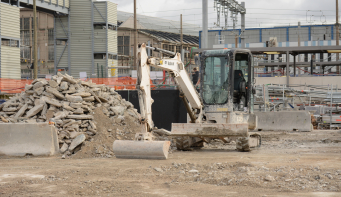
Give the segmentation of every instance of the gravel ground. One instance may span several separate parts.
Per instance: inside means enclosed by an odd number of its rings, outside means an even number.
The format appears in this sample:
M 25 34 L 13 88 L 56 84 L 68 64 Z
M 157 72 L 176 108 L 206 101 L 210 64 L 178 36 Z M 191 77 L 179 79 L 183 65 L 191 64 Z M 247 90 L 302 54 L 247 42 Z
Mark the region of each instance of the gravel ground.
M 46 158 L 28 157 L 12 158 L 0 157 L 0 196 L 341 196 L 341 131 L 323 131 L 309 132 L 262 132 L 262 146 L 250 152 L 236 152 L 233 138 L 228 145 L 217 141 L 213 141 L 209 144 L 205 144 L 204 148 L 191 151 L 172 151 L 168 160 L 133 160 L 117 159 L 113 157 L 102 157 L 93 152 L 85 157 L 69 157 L 62 160 L 60 155 Z

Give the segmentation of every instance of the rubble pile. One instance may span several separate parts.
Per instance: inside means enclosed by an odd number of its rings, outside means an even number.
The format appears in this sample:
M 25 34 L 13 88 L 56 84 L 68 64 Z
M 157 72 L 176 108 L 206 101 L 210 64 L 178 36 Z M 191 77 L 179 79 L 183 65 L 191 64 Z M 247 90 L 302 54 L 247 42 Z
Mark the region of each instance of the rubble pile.
M 111 119 L 112 122 L 119 125 L 125 123 L 125 116 L 129 116 L 137 122 L 139 118 L 139 114 L 132 104 L 121 97 L 114 89 L 102 84 L 94 84 L 91 80 L 87 82 L 75 79 L 71 76 L 59 73 L 51 78 L 51 80 L 39 79 L 34 80 L 31 85 L 25 85 L 25 91 L 12 97 L 6 102 L 0 105 L 0 123 L 11 123 L 24 122 L 28 123 L 43 122 L 54 122 L 57 130 L 61 153 L 67 152 L 73 152 L 75 148 L 86 140 L 90 140 L 97 132 L 97 124 L 94 120 L 94 110 L 102 106 L 104 114 Z

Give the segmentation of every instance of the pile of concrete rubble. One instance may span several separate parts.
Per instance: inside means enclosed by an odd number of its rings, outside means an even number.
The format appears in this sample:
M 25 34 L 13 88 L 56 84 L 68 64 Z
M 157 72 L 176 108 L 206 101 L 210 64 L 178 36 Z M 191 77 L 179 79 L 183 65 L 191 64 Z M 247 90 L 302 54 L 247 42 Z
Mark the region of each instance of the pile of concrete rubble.
M 31 85 L 25 85 L 25 91 L 12 97 L 6 102 L 0 105 L 0 123 L 11 123 L 24 122 L 28 123 L 43 122 L 47 122 L 51 121 L 55 122 L 62 153 L 68 150 L 70 152 L 85 140 L 90 138 L 96 134 L 96 122 L 94 122 L 93 110 L 97 107 L 103 106 L 106 109 L 104 113 L 118 124 L 123 123 L 125 112 L 138 121 L 139 114 L 132 104 L 121 97 L 114 89 L 104 85 L 94 84 L 91 80 L 86 82 L 81 80 L 73 79 L 73 77 L 66 74 L 57 73 L 51 80 L 39 79 L 34 80 Z

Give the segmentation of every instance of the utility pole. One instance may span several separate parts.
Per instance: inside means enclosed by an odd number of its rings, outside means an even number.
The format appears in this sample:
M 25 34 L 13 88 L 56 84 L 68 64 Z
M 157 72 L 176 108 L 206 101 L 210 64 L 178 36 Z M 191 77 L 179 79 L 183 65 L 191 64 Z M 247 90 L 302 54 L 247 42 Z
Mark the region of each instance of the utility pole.
M 34 79 L 37 79 L 37 72 L 38 74 L 37 70 L 38 69 L 37 67 L 38 61 L 37 46 L 37 28 L 36 11 L 36 0 L 33 0 L 33 17 L 34 23 L 33 21 L 34 27 Z
M 180 14 L 180 44 L 181 42 L 180 46 L 181 60 L 184 61 L 184 57 L 183 46 L 183 35 L 182 20 L 182 14 Z
M 245 14 L 247 13 L 243 12 L 241 14 L 241 36 L 240 34 L 241 38 L 241 48 L 245 48 L 246 47 L 245 43 L 245 39 L 244 35 L 245 31 Z M 245 8 L 245 2 L 241 2 L 241 6 Z
M 338 13 L 339 11 L 338 4 L 338 0 L 336 0 L 336 26 L 335 24 L 336 28 L 336 46 L 339 46 L 339 17 Z M 340 66 L 337 66 L 337 74 L 340 74 Z M 339 59 L 339 53 L 336 53 L 336 61 L 340 60 Z
M 134 69 L 137 69 L 137 25 L 136 10 L 136 0 L 134 0 L 134 51 L 133 49 L 134 55 L 134 60 L 133 65 Z
M 301 45 L 300 38 L 300 32 L 301 24 L 302 23 L 298 22 L 298 47 L 302 46 Z M 300 56 L 301 56 L 299 53 L 298 58 L 298 62 L 302 61 L 301 60 Z M 295 72 L 294 76 L 296 77 L 296 67 L 294 67 L 294 74 Z M 301 72 L 302 71 L 298 70 L 299 74 L 297 75 L 302 76 L 300 74 Z M 294 59 L 295 61 L 295 57 L 294 55 Z
M 202 33 L 201 48 L 207 48 L 208 46 L 207 47 L 208 39 L 208 5 L 207 0 L 202 0 Z

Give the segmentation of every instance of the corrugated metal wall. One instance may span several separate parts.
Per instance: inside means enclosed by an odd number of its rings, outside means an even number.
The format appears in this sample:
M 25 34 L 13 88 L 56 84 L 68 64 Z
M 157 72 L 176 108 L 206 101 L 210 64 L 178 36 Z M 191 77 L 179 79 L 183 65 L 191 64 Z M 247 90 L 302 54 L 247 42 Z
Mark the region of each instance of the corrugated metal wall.
M 108 11 L 108 23 L 113 24 L 117 24 L 117 4 L 113 3 L 109 1 L 107 3 L 108 9 L 107 7 Z
M 245 36 L 245 38 L 248 42 L 249 43 L 256 43 L 260 41 L 259 31 L 258 29 L 256 30 L 251 30 L 245 31 L 244 38 Z
M 106 30 L 104 29 L 94 29 L 94 52 L 103 52 L 103 53 L 107 51 L 106 46 L 107 39 L 106 38 Z
M 55 20 L 56 36 L 55 34 L 56 38 L 68 38 L 68 37 L 67 33 L 68 34 L 67 30 L 68 26 L 68 17 L 56 17 Z M 64 32 L 63 25 L 65 29 L 65 30 Z
M 262 40 L 263 42 L 271 40 L 270 39 L 270 37 L 277 37 L 277 41 L 280 42 L 286 42 L 287 40 L 287 33 L 286 35 L 287 29 L 285 28 L 275 28 L 273 29 L 263 29 L 262 32 Z
M 108 52 L 112 53 L 117 54 L 117 31 L 113 30 L 108 30 Z
M 240 32 L 238 31 L 233 31 L 235 32 L 231 31 L 223 31 L 222 30 L 221 35 L 223 35 L 225 40 L 224 39 L 225 44 L 231 43 L 229 44 L 235 44 L 235 34 L 237 34 Z
M 311 32 L 312 40 L 315 41 L 320 40 L 324 40 L 324 35 L 326 38 L 326 40 L 330 40 L 331 38 L 331 28 L 327 26 L 322 26 L 314 27 L 315 26 L 311 27 Z
M 1 46 L 1 78 L 19 79 L 21 78 L 20 59 L 20 48 L 18 47 Z
M 289 41 L 293 42 L 294 41 L 298 41 L 298 28 L 289 28 Z M 300 39 L 301 41 L 306 40 L 308 40 L 309 30 L 309 28 L 307 27 L 301 27 L 300 30 Z
M 68 46 L 65 47 L 66 43 L 67 45 L 68 33 L 68 17 L 66 16 L 64 17 L 55 17 L 55 38 L 57 39 L 54 54 L 55 52 L 55 60 L 54 60 L 57 67 L 56 69 L 61 68 L 67 68 L 68 66 Z M 60 40 L 63 39 L 65 40 Z M 63 28 L 64 26 L 64 30 Z
M 58 63 L 57 69 L 59 68 L 63 68 L 68 67 L 68 50 L 67 45 L 65 48 L 65 45 L 56 45 L 56 49 L 55 53 L 56 53 L 57 60 L 54 61 L 60 61 L 56 63 Z
M 104 21 L 103 17 L 106 18 L 107 18 L 106 13 L 107 9 L 106 11 L 106 2 L 104 1 L 100 2 L 94 2 L 95 8 L 94 6 L 93 12 L 94 10 L 94 20 L 95 24 L 97 22 L 105 23 L 105 19 Z
M 20 11 L 18 7 L 13 6 L 6 4 L 0 4 L 0 37 L 10 38 L 16 40 L 20 41 Z M 0 73 L 0 77 L 2 78 L 21 79 L 20 64 L 20 48 L 17 46 L 6 46 L 2 45 L 0 49 L 0 69 L 1 69 Z
M 56 45 L 56 61 L 59 61 L 57 67 L 68 67 L 68 62 L 70 61 L 70 74 L 75 77 L 79 77 L 79 72 L 87 72 L 87 76 L 92 77 L 102 77 L 98 75 L 94 76 L 93 73 L 97 74 L 97 64 L 105 66 L 103 71 L 105 73 L 103 77 L 106 77 L 108 72 L 107 69 L 108 63 L 112 59 L 94 59 L 94 54 L 101 54 L 108 58 L 110 53 L 111 54 L 117 55 L 117 31 L 115 30 L 105 28 L 108 18 L 117 18 L 116 4 L 112 4 L 108 2 L 94 2 L 92 6 L 92 1 L 72 0 L 70 6 L 70 15 L 69 19 L 70 33 L 69 43 L 70 47 L 70 60 L 68 58 L 68 47 L 64 49 L 65 45 Z M 68 31 L 68 17 L 61 17 L 60 19 L 56 17 L 55 27 L 57 41 L 61 38 L 69 39 L 64 30 Z M 108 11 L 107 5 L 111 5 L 111 9 L 110 14 Z M 61 24 L 62 21 L 63 27 Z
M 19 8 L 15 6 L 11 6 L 7 4 L 0 4 L 1 24 L 2 28 L 1 29 L 1 35 L 4 36 L 15 38 L 20 38 L 20 17 L 19 19 L 20 13 Z
M 1 56 L 2 58 L 1 53 L 2 55 L 1 50 L 2 50 L 1 47 L 1 28 L 2 30 L 1 25 L 2 27 L 1 22 L 1 3 L 0 5 L 0 79 L 1 77 Z
M 92 30 L 93 26 L 92 21 L 91 7 L 92 7 L 91 1 L 77 0 L 72 0 L 70 3 L 70 24 L 71 38 L 70 42 L 71 46 L 71 75 L 76 76 L 74 77 L 79 77 L 79 72 L 86 72 L 89 77 L 92 73 L 92 62 L 93 58 L 92 45 Z

